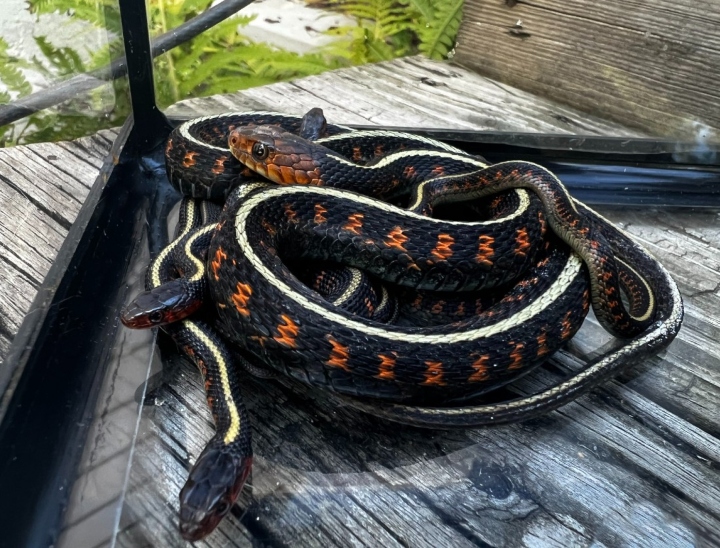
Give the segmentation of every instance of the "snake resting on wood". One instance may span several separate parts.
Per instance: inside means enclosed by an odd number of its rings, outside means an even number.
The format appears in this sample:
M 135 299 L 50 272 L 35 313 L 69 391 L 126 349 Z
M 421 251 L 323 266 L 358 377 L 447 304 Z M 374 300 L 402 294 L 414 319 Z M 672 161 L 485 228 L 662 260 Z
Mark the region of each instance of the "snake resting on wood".
M 133 328 L 162 327 L 200 368 L 217 431 L 197 460 L 181 493 L 180 528 L 185 539 L 196 540 L 211 532 L 234 503 L 252 466 L 250 425 L 240 389 L 243 373 L 266 377 L 283 374 L 330 391 L 347 404 L 389 420 L 430 427 L 465 427 L 522 421 L 557 408 L 670 343 L 680 328 L 684 308 L 676 285 L 665 269 L 628 235 L 573 198 L 553 174 L 539 165 L 515 160 L 493 165 L 441 142 L 399 132 L 359 131 L 327 124 L 318 108 L 302 118 L 272 113 L 225 114 L 188 121 L 172 132 L 166 146 L 167 171 L 171 181 L 184 195 L 176 238 L 150 263 L 145 290 L 122 311 L 122 322 Z M 547 359 L 576 333 L 591 306 L 604 329 L 626 340 L 623 345 L 591 361 L 581 372 L 535 395 L 493 404 L 482 403 L 482 396 L 526 374 Z M 210 304 L 210 312 L 198 313 L 202 303 Z

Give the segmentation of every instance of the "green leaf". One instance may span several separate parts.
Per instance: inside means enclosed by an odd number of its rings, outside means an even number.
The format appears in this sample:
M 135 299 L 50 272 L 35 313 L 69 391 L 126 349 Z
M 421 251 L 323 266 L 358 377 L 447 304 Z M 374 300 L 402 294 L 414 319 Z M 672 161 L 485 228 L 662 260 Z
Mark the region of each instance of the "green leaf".
M 23 63 L 13 56 L 8 54 L 8 44 L 4 39 L 0 38 L 0 81 L 9 91 L 17 93 L 19 97 L 27 95 L 32 91 L 31 86 L 19 68 Z M 6 92 L 2 92 L 0 99 L 0 103 L 6 103 L 10 101 L 11 95 Z
M 117 0 L 28 0 L 29 12 L 39 15 L 58 12 L 69 16 L 74 19 L 85 21 L 101 29 L 106 29 L 117 34 L 121 33 L 121 25 L 118 8 Z
M 85 67 L 80 57 L 76 51 L 68 47 L 55 48 L 44 36 L 34 38 L 36 43 L 44 55 L 50 63 L 58 72 L 60 76 L 72 75 L 85 72 Z
M 420 51 L 429 57 L 435 59 L 441 59 L 445 58 L 454 46 L 462 15 L 462 11 L 464 0 L 450 0 L 444 1 L 438 0 L 435 5 L 435 11 L 432 20 L 428 20 L 428 26 L 422 29 L 418 29 L 421 42 L 419 46 Z

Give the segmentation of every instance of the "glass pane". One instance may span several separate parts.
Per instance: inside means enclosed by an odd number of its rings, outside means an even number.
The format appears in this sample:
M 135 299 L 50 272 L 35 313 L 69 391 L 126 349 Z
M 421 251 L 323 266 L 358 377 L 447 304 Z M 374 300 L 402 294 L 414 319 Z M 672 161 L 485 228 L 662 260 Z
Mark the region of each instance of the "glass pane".
M 0 119 L 1 125 L 13 122 L 0 128 L 0 144 L 5 146 L 33 142 L 67 140 L 91 134 L 99 130 L 121 125 L 129 113 L 127 88 L 122 79 L 111 84 L 107 69 L 108 60 L 122 54 L 118 4 L 116 0 L 95 1 L 39 0 L 5 0 L 0 6 Z M 16 106 L 29 108 L 16 115 Z

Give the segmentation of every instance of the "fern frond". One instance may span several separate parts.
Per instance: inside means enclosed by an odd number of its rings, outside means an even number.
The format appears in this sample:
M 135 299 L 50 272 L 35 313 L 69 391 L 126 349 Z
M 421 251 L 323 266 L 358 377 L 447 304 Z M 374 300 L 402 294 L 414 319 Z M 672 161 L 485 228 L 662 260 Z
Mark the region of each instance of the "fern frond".
M 0 103 L 6 103 L 10 101 L 11 97 L 10 92 L 14 92 L 20 97 L 27 95 L 32 91 L 30 84 L 20 69 L 20 66 L 24 64 L 15 57 L 8 54 L 8 44 L 4 39 L 0 38 L 0 83 L 6 87 L 7 91 L 3 91 L 0 97 Z
M 433 0 L 409 0 L 409 4 L 413 6 L 422 16 L 426 23 L 427 22 L 434 20 L 435 8 Z
M 454 46 L 462 15 L 464 0 L 436 0 L 433 18 L 429 20 L 426 27 L 418 29 L 418 34 L 421 40 L 419 50 L 430 58 L 435 59 L 444 59 Z
M 57 71 L 60 76 L 63 76 L 85 72 L 85 68 L 81 58 L 76 51 L 69 47 L 63 47 L 57 48 L 50 43 L 45 36 L 35 37 L 36 43 L 46 58 Z
M 76 19 L 86 21 L 99 28 L 106 29 L 116 33 L 121 33 L 121 26 L 118 8 L 117 7 L 117 0 L 27 0 L 30 12 L 38 15 L 57 12 L 68 15 Z

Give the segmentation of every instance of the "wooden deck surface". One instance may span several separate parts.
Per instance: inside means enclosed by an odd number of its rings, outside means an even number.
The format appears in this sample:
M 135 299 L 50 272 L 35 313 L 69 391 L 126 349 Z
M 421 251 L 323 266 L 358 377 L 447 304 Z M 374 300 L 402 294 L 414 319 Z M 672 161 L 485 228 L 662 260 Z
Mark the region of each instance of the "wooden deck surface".
M 318 392 L 292 384 L 248 380 L 246 397 L 253 424 L 255 459 L 253 475 L 233 513 L 201 546 L 702 546 L 720 546 L 720 220 L 718 211 L 692 211 L 600 210 L 645 244 L 675 276 L 686 302 L 686 322 L 678 338 L 665 352 L 640 364 L 615 381 L 545 417 L 520 425 L 446 432 L 396 427 L 338 406 Z M 113 397 L 101 398 L 60 546 L 110 546 L 118 508 L 122 507 L 117 546 L 181 546 L 177 532 L 177 496 L 189 468 L 213 430 L 198 374 L 164 344 L 165 363 L 154 360 L 149 392 L 136 425 L 145 371 L 136 372 L 137 382 L 108 378 L 104 389 Z M 413 58 L 369 67 L 356 68 L 176 106 L 172 113 L 187 115 L 228 110 L 269 109 L 298 114 L 318 105 L 331 122 L 342 123 L 621 135 L 634 135 L 633 131 L 579 113 L 450 65 Z M 77 141 L 0 150 L 0 271 L 0 357 L 4 356 L 13 337 L 107 153 L 114 135 L 111 131 Z M 574 369 L 613 342 L 591 318 L 571 344 L 546 367 L 517 384 L 519 392 L 532 391 Z M 149 331 L 143 344 L 153 344 Z
M 720 36 L 717 31 L 720 20 L 720 0 L 656 0 L 650 1 L 604 0 L 536 0 L 530 1 L 466 0 L 454 60 L 491 78 L 544 97 L 550 97 L 594 115 L 616 120 L 654 135 L 717 143 L 720 139 Z

